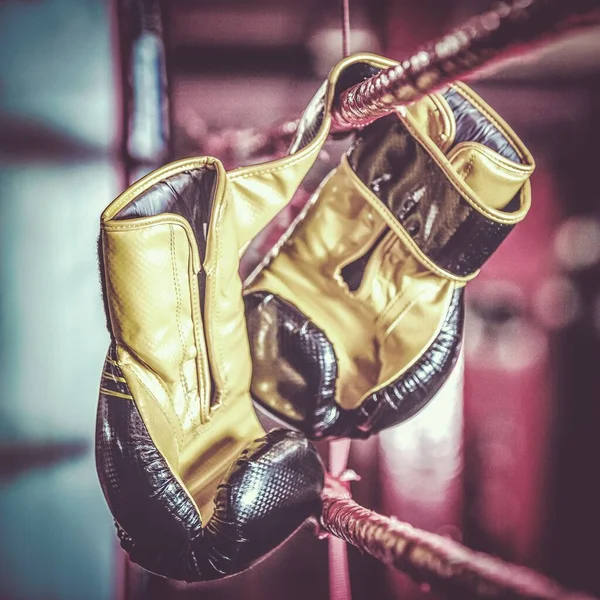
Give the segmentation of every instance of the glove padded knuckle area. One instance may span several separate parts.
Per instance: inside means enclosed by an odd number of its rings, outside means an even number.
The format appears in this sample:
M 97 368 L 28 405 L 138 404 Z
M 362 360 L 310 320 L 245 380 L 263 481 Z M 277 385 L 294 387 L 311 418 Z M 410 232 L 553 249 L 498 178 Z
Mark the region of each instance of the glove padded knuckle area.
M 249 445 L 234 463 L 218 488 L 213 515 L 204 528 L 196 506 L 152 441 L 133 400 L 125 397 L 128 393 L 127 385 L 115 380 L 123 377 L 117 365 L 107 360 L 104 377 L 98 405 L 96 449 L 97 468 L 103 490 L 116 522 L 121 544 L 133 561 L 146 569 L 162 576 L 191 582 L 218 579 L 244 570 L 285 540 L 308 518 L 319 513 L 324 468 L 315 449 L 300 433 L 276 429 Z
M 393 380 L 367 396 L 357 409 L 343 409 L 335 400 L 338 365 L 333 345 L 324 332 L 290 303 L 260 291 L 247 296 L 245 300 L 254 371 L 252 392 L 256 401 L 314 439 L 329 437 L 364 437 L 400 423 L 414 415 L 423 408 L 441 387 L 457 360 L 460 352 L 464 318 L 463 289 L 456 289 L 452 295 L 445 319 L 438 333 L 412 366 Z

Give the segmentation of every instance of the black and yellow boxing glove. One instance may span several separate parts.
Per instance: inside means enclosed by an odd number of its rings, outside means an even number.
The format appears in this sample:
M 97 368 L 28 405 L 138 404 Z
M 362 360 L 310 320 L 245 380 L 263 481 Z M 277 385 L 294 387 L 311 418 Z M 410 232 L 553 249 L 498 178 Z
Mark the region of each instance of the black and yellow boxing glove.
M 318 515 L 324 468 L 314 447 L 301 434 L 280 429 L 266 433 L 257 420 L 249 393 L 251 366 L 237 258 L 241 247 L 273 216 L 259 190 L 278 183 L 269 172 L 245 170 L 227 174 L 216 158 L 197 158 L 168 165 L 135 184 L 107 208 L 101 219 L 101 258 L 112 341 L 102 374 L 97 423 L 97 468 L 104 493 L 117 524 L 122 545 L 139 565 L 162 576 L 189 581 L 211 580 L 242 571 L 280 543 L 312 515 Z M 284 169 L 291 183 L 268 196 L 276 207 L 295 186 L 293 174 Z
M 314 447 L 300 433 L 278 428 L 266 434 L 256 417 L 250 394 L 251 361 L 238 259 L 258 232 L 288 203 L 317 157 L 329 133 L 331 106 L 337 91 L 353 85 L 388 64 L 375 57 L 374 66 L 358 58 L 349 58 L 336 66 L 305 113 L 288 156 L 274 161 L 226 172 L 218 160 L 204 157 L 178 161 L 146 176 L 116 199 L 102 214 L 100 244 L 101 269 L 111 342 L 101 379 L 97 423 L 96 458 L 100 482 L 117 525 L 122 544 L 134 562 L 161 576 L 188 581 L 217 579 L 246 569 L 283 541 L 307 519 L 318 515 L 324 476 L 322 463 Z
M 535 166 L 531 155 L 507 124 L 466 85 L 455 84 L 362 129 L 350 149 L 265 260 L 245 282 L 245 302 L 253 365 L 252 393 L 257 402 L 282 420 L 312 437 L 364 437 L 404 421 L 427 404 L 443 384 L 459 354 L 462 336 L 464 288 L 530 207 L 530 177 Z M 362 63 L 380 69 L 382 59 L 363 54 Z

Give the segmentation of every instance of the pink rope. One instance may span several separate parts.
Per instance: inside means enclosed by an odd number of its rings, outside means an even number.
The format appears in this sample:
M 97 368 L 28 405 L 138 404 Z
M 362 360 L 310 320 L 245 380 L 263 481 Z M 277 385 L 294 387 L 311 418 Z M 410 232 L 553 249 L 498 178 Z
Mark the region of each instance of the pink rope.
M 346 543 L 343 539 L 336 537 L 330 536 L 328 546 L 329 572 L 329 594 L 330 600 L 352 600 L 351 586 L 347 554 L 347 547 Z M 336 477 L 340 477 L 346 469 L 350 450 L 351 440 L 347 438 L 331 441 L 329 445 L 329 470 Z
M 350 29 L 349 6 L 349 0 L 342 0 L 341 10 L 342 28 L 342 52 L 344 58 L 350 55 Z
M 323 506 L 321 525 L 323 529 L 353 545 L 363 552 L 407 574 L 419 583 L 429 584 L 433 589 L 445 594 L 455 593 L 462 598 L 493 598 L 507 600 L 541 599 L 546 600 L 597 600 L 592 596 L 567 590 L 554 581 L 534 571 L 470 549 L 451 539 L 415 528 L 394 518 L 380 515 L 359 505 L 351 499 L 347 487 L 329 475 L 323 495 Z
M 389 68 L 343 92 L 332 114 L 332 132 L 346 131 L 362 127 L 396 110 L 398 106 L 409 104 L 453 81 L 471 76 L 483 67 L 528 51 L 552 40 L 568 31 L 600 23 L 600 2 L 596 0 L 506 0 L 496 2 L 490 10 L 473 18 L 444 36 L 426 45 L 395 67 Z

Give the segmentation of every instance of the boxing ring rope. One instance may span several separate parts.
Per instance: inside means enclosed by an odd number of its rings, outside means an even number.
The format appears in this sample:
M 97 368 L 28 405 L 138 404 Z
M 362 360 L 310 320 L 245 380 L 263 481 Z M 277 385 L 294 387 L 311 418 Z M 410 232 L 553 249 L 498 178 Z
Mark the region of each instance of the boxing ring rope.
M 563 36 L 583 28 L 600 24 L 600 0 L 508 0 L 494 3 L 491 9 L 470 19 L 444 36 L 427 44 L 396 66 L 385 70 L 341 93 L 333 110 L 331 132 L 338 133 L 360 128 L 454 81 L 468 78 L 512 58 L 526 54 Z M 287 121 L 276 126 L 266 133 L 256 133 L 246 140 L 250 154 L 283 154 L 292 139 L 297 127 L 297 121 Z
M 532 570 L 471 550 L 451 539 L 415 528 L 392 517 L 385 517 L 363 507 L 352 500 L 344 484 L 329 475 L 322 497 L 323 506 L 320 524 L 323 530 L 351 544 L 363 552 L 405 573 L 417 582 L 443 593 L 455 593 L 461 598 L 541 599 L 548 600 L 594 600 L 594 596 L 568 591 L 550 579 Z
M 600 0 L 513 0 L 509 2 L 496 2 L 491 10 L 470 19 L 464 24 L 441 38 L 428 44 L 397 66 L 385 70 L 343 92 L 333 113 L 332 132 L 346 131 L 362 127 L 392 112 L 399 106 L 414 102 L 420 97 L 458 79 L 470 77 L 484 67 L 488 68 L 496 62 L 517 55 L 521 55 L 532 47 L 547 43 L 563 33 L 587 26 L 600 23 Z

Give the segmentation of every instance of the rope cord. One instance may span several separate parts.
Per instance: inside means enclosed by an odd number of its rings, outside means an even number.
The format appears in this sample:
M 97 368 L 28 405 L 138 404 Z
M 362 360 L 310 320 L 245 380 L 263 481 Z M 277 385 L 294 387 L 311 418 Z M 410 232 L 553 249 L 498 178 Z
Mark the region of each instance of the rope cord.
M 352 500 L 346 486 L 334 477 L 328 476 L 323 494 L 323 507 L 320 526 L 327 532 L 346 541 L 365 553 L 407 574 L 418 583 L 427 584 L 433 589 L 443 593 L 459 593 L 461 598 L 496 598 L 515 600 L 533 599 L 554 600 L 598 600 L 591 596 L 566 590 L 552 580 L 530 569 L 505 562 L 499 559 L 470 549 L 451 539 L 415 528 L 392 517 L 386 517 L 360 506 Z
M 349 6 L 349 0 L 342 0 L 341 9 L 341 18 L 342 40 L 342 53 L 344 58 L 350 55 L 350 29 Z
M 384 70 L 345 91 L 341 94 L 332 116 L 332 132 L 345 131 L 363 127 L 377 119 L 393 112 L 399 106 L 409 104 L 449 83 L 469 76 L 502 60 L 530 51 L 531 47 L 550 42 L 561 34 L 586 26 L 600 24 L 600 0 L 509 0 L 495 3 L 492 9 L 469 20 L 443 37 L 426 45 L 398 65 Z

